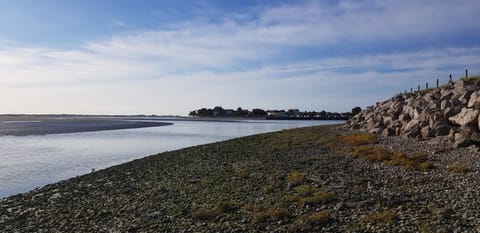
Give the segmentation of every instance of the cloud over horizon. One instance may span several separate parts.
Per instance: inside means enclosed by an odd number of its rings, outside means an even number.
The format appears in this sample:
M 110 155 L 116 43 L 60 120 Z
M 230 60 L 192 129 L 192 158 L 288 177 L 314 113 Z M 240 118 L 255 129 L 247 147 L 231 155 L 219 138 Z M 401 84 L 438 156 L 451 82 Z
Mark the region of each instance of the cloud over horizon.
M 466 67 L 475 73 L 480 73 L 480 33 L 475 30 L 478 24 L 480 5 L 478 1 L 370 1 L 314 1 L 286 2 L 274 5 L 248 6 L 241 11 L 216 10 L 204 15 L 192 14 L 192 18 L 151 26 L 129 27 L 130 21 L 117 19 L 111 22 L 124 30 L 84 41 L 68 48 L 57 47 L 53 41 L 51 45 L 17 42 L 0 33 L 0 81 L 0 96 L 3 113 L 74 113 L 107 114 L 187 114 L 189 110 L 218 105 L 231 108 L 297 108 L 309 110 L 347 111 L 358 105 L 363 107 L 420 84 L 440 78 L 444 80 L 451 73 L 458 78 Z

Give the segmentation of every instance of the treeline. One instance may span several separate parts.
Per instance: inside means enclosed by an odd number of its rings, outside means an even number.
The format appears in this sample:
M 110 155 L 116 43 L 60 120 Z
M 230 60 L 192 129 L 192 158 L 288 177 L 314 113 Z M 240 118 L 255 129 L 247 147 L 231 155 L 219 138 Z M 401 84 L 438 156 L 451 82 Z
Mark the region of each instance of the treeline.
M 350 112 L 346 112 L 340 113 L 336 112 L 316 111 L 301 111 L 297 109 L 281 110 L 265 110 L 256 108 L 251 110 L 243 109 L 240 106 L 236 109 L 225 109 L 221 106 L 217 106 L 213 108 L 203 108 L 189 112 L 189 116 L 196 117 L 233 117 L 250 118 L 281 119 L 307 119 L 330 120 L 346 120 L 350 118 L 362 110 L 358 107 L 356 107 Z
M 267 116 L 267 112 L 262 109 L 253 109 L 250 111 L 246 109 L 241 109 L 243 108 L 239 107 L 235 110 L 231 109 L 225 109 L 220 106 L 217 106 L 212 109 L 210 108 L 203 108 L 189 112 L 189 116 L 200 117 L 252 117 L 259 118 Z

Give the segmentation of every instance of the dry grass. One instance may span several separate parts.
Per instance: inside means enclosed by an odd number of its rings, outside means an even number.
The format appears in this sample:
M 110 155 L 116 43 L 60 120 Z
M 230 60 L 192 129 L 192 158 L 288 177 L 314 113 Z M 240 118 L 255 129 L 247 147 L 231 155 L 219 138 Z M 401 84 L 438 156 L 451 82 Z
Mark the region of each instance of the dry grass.
M 354 133 L 355 134 L 344 135 L 340 136 L 339 139 L 342 142 L 348 145 L 355 146 L 357 146 L 371 144 L 375 143 L 375 139 L 374 135 L 370 134 Z
M 389 210 L 386 211 L 376 212 L 366 216 L 365 219 L 366 222 L 377 223 L 391 223 L 396 219 L 396 215 L 391 211 L 387 211 Z
M 309 205 L 316 204 L 321 204 L 326 203 L 332 201 L 335 197 L 335 192 L 320 191 L 316 191 L 318 192 L 313 193 L 313 195 L 300 198 L 298 201 L 301 204 L 311 204 Z
M 225 201 L 227 202 L 219 202 L 216 207 L 215 209 L 217 209 L 221 211 L 221 213 L 227 213 L 236 211 L 239 207 L 238 204 L 230 201 Z
M 382 147 L 374 146 L 367 146 L 363 145 L 355 148 L 355 150 L 352 154 L 356 157 L 359 157 L 365 160 L 373 162 L 377 162 L 381 161 L 390 160 L 392 154 L 388 152 L 388 150 Z
M 192 213 L 192 217 L 193 219 L 202 220 L 208 220 L 213 219 L 222 214 L 222 213 L 221 209 L 217 208 L 200 208 Z
M 332 201 L 335 197 L 335 192 L 331 192 L 318 188 L 313 187 L 308 185 L 301 185 L 303 186 L 299 186 L 294 189 L 296 193 L 287 197 L 289 200 L 297 202 L 302 205 L 305 204 L 311 204 L 309 205 L 317 204 L 321 204 L 326 203 Z
M 295 184 L 298 184 L 296 185 L 303 183 L 305 180 L 305 175 L 297 171 L 293 171 L 287 178 L 287 182 Z
M 412 169 L 415 169 L 417 164 L 414 160 L 406 156 L 406 154 L 402 152 L 398 152 L 400 153 L 395 153 L 392 155 L 388 164 L 394 166 L 401 166 Z
M 253 216 L 253 223 L 258 223 L 272 221 L 276 221 L 288 218 L 290 216 L 288 211 L 286 209 L 280 208 L 273 208 L 265 210 L 256 212 L 255 212 Z
M 427 223 L 421 223 L 423 224 L 419 224 L 418 227 L 419 232 L 424 233 L 431 233 L 435 232 L 433 228 Z
M 471 170 L 470 169 L 468 166 L 460 164 L 456 164 L 451 166 L 448 169 L 451 171 L 461 173 L 465 173 Z
M 296 190 L 297 195 L 302 196 L 307 196 L 311 195 L 314 191 L 315 190 L 312 186 L 308 185 L 301 185 L 294 188 L 295 192 Z
M 364 156 L 364 159 L 371 162 L 379 162 L 383 161 L 388 160 L 391 158 L 391 154 L 386 148 L 380 147 L 373 147 L 370 154 Z
M 460 78 L 465 81 L 465 82 L 470 84 L 475 83 L 480 83 L 480 76 L 473 76 L 468 78 L 464 77 Z
M 193 219 L 202 220 L 209 220 L 213 219 L 222 214 L 237 211 L 238 207 L 235 203 L 231 202 L 218 202 L 215 207 L 211 208 L 200 208 L 193 212 L 192 213 L 192 217 Z
M 329 216 L 326 212 L 322 211 L 321 212 L 317 212 L 315 213 L 302 215 L 298 217 L 294 224 L 294 231 L 303 230 L 308 230 L 317 225 L 326 224 L 329 220 Z
M 427 161 L 421 163 L 419 163 L 417 167 L 418 170 L 423 171 L 428 171 L 434 168 L 434 166 L 431 162 Z
M 250 176 L 250 172 L 244 169 L 240 169 L 237 171 L 236 172 L 235 176 L 241 179 L 246 179 Z
M 401 166 L 409 169 L 423 171 L 428 171 L 434 168 L 432 163 L 428 161 L 428 155 L 424 154 L 415 154 L 409 157 L 405 153 L 401 152 L 391 153 L 386 148 L 375 146 L 367 145 L 363 145 L 355 148 L 353 156 L 372 162 L 377 162 L 388 161 L 387 164 L 393 166 Z
M 244 205 L 243 205 L 242 209 L 246 210 L 247 211 L 255 212 L 259 211 L 263 209 L 262 206 L 259 205 L 252 202 L 249 202 Z

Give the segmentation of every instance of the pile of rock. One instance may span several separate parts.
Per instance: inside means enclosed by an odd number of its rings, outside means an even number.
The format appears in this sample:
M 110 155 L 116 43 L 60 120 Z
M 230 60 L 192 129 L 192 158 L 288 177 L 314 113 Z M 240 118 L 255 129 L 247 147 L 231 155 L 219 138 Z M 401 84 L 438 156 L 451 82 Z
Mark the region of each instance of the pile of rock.
M 384 137 L 393 136 L 400 136 L 418 138 L 425 138 L 440 137 L 451 141 L 455 147 L 469 146 L 473 144 L 480 145 L 480 133 L 479 129 L 480 121 L 479 115 L 480 109 L 480 83 L 472 80 L 461 80 L 454 82 L 451 81 L 445 85 L 438 88 L 430 89 L 414 93 L 409 93 L 396 96 L 388 100 L 370 107 L 355 116 L 347 122 L 346 127 L 366 131 L 380 135 Z

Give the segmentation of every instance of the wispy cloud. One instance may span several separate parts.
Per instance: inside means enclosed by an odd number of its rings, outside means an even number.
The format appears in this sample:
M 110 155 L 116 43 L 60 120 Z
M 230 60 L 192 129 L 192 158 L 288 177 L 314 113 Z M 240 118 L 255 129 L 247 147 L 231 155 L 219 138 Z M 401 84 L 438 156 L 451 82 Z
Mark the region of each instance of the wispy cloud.
M 3 112 L 41 112 L 130 113 L 144 112 L 185 114 L 190 109 L 217 104 L 233 106 L 274 108 L 291 107 L 345 111 L 356 105 L 364 106 L 387 97 L 397 92 L 451 72 L 461 72 L 463 68 L 480 69 L 480 45 L 475 43 L 457 44 L 446 43 L 429 46 L 427 42 L 421 42 L 419 48 L 385 52 L 381 48 L 373 47 L 364 51 L 347 53 L 345 47 L 379 44 L 395 47 L 398 40 L 416 43 L 423 38 L 428 41 L 447 35 L 462 34 L 474 35 L 471 29 L 476 27 L 480 5 L 478 1 L 453 2 L 449 1 L 370 1 L 340 1 L 336 2 L 314 1 L 284 4 L 266 8 L 253 8 L 249 11 L 226 14 L 213 22 L 203 18 L 173 23 L 162 29 L 138 30 L 119 34 L 105 40 L 90 41 L 76 49 L 62 50 L 47 47 L 21 46 L 10 44 L 0 47 L 0 86 Z M 327 47 L 331 50 L 342 49 L 340 54 L 320 52 Z M 300 54 L 289 59 L 289 52 Z M 307 50 L 319 50 L 318 54 Z

